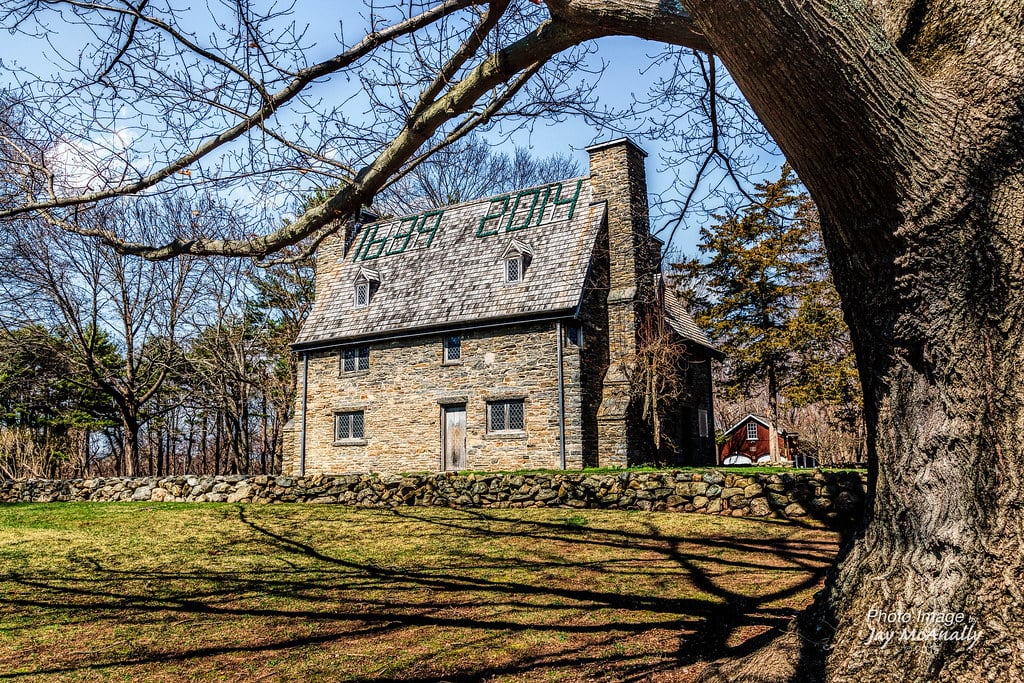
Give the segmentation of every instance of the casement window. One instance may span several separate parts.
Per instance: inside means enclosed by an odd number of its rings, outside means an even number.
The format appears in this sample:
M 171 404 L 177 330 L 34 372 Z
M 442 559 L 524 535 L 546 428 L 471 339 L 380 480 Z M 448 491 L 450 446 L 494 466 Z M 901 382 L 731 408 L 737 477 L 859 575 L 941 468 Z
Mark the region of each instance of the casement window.
M 365 268 L 360 268 L 354 283 L 354 308 L 368 308 L 375 293 L 379 289 L 381 282 L 381 276 L 380 272 Z
M 360 281 L 355 284 L 354 303 L 356 308 L 363 308 L 368 307 L 370 299 L 370 283 L 366 281 Z
M 524 281 L 526 272 L 533 257 L 533 251 L 530 246 L 516 239 L 511 239 L 501 254 L 500 260 L 502 264 L 504 282 L 510 284 L 518 283 Z
M 698 409 L 698 429 L 700 438 L 709 436 L 709 418 L 708 411 L 705 409 Z
M 443 337 L 443 364 L 456 364 L 461 362 L 461 337 L 457 334 Z
M 360 440 L 364 438 L 364 411 L 360 411 L 340 412 L 335 414 L 335 441 L 343 441 Z
M 579 348 L 583 348 L 584 338 L 582 325 L 578 324 L 571 324 L 566 327 L 566 338 L 569 345 Z
M 749 440 L 754 441 L 758 440 L 758 431 L 756 422 L 751 422 L 746 425 L 746 439 Z
M 525 412 L 523 399 L 516 400 L 495 401 L 487 403 L 488 420 L 487 424 L 489 433 L 512 432 L 525 431 Z
M 343 350 L 342 355 L 342 372 L 356 372 L 369 370 L 369 362 L 370 350 L 368 346 L 362 347 L 354 347 Z

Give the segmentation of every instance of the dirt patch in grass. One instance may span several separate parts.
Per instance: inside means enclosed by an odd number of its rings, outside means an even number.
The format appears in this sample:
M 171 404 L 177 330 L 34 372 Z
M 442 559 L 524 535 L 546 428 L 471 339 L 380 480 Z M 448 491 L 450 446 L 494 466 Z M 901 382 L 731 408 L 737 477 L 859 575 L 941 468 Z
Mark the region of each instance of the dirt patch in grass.
M 838 551 L 836 535 L 822 528 L 794 523 L 678 514 L 611 511 L 405 509 L 393 511 L 321 506 L 94 504 L 0 506 L 0 681 L 191 681 L 690 681 L 709 659 L 750 651 L 768 639 L 810 600 Z

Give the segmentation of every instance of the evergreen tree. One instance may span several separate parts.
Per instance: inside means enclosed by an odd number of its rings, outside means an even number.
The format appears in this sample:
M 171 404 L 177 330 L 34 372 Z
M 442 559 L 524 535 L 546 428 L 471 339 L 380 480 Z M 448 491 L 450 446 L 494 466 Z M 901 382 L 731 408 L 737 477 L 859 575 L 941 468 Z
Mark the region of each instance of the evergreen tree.
M 37 325 L 4 331 L 0 336 L 0 471 L 4 476 L 56 476 L 61 473 L 83 475 L 90 465 L 90 435 L 114 425 L 114 408 L 108 397 L 90 387 L 88 379 L 69 364 L 63 350 L 67 341 Z
M 762 391 L 766 396 L 772 462 L 780 461 L 777 442 L 780 395 L 795 406 L 821 402 L 858 406 L 856 377 L 848 332 L 842 318 L 823 249 L 816 210 L 790 167 L 785 164 L 778 180 L 757 184 L 753 203 L 726 216 L 715 216 L 719 223 L 702 229 L 698 249 L 707 257 L 686 260 L 673 266 L 688 293 L 698 323 L 707 329 L 727 358 L 721 390 L 730 398 L 749 397 Z

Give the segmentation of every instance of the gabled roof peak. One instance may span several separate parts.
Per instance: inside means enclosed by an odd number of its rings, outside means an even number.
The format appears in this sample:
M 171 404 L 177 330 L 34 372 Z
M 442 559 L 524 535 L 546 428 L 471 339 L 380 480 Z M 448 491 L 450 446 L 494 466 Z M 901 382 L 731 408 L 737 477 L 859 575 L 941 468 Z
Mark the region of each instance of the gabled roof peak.
M 510 254 L 523 255 L 528 256 L 532 258 L 535 255 L 533 249 L 527 244 L 515 238 L 510 239 L 500 257 L 502 259 L 510 258 Z
M 380 283 L 381 279 L 380 271 L 371 269 L 364 267 L 360 267 L 356 276 L 356 280 L 363 280 L 374 283 Z

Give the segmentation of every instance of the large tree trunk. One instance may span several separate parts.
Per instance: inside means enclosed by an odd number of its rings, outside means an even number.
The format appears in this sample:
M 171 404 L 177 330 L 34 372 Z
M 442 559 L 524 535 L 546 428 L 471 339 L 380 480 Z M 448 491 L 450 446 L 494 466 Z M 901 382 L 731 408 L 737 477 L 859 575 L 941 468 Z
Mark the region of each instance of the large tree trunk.
M 773 366 L 768 372 L 768 391 L 767 418 L 769 425 L 769 460 L 772 465 L 778 465 L 782 464 L 782 459 L 779 447 L 779 440 L 778 423 L 779 419 L 778 400 L 778 380 Z
M 827 662 L 828 681 L 1024 680 L 1024 592 L 1019 581 L 1024 567 L 1024 440 L 1024 328 L 1024 256 L 1024 139 L 1021 97 L 1024 69 L 1019 40 L 1024 24 L 1018 0 L 994 0 L 964 9 L 955 3 L 909 3 L 905 11 L 875 3 L 696 0 L 685 3 L 817 201 L 833 271 L 853 337 L 864 386 L 873 500 L 866 526 L 829 589 L 835 629 Z M 909 638 L 936 631 L 969 639 L 918 642 Z M 896 631 L 888 646 L 870 636 Z
M 133 415 L 126 413 L 122 413 L 122 447 L 124 462 L 123 476 L 132 477 L 138 476 L 140 462 L 139 433 L 140 427 L 137 421 Z

